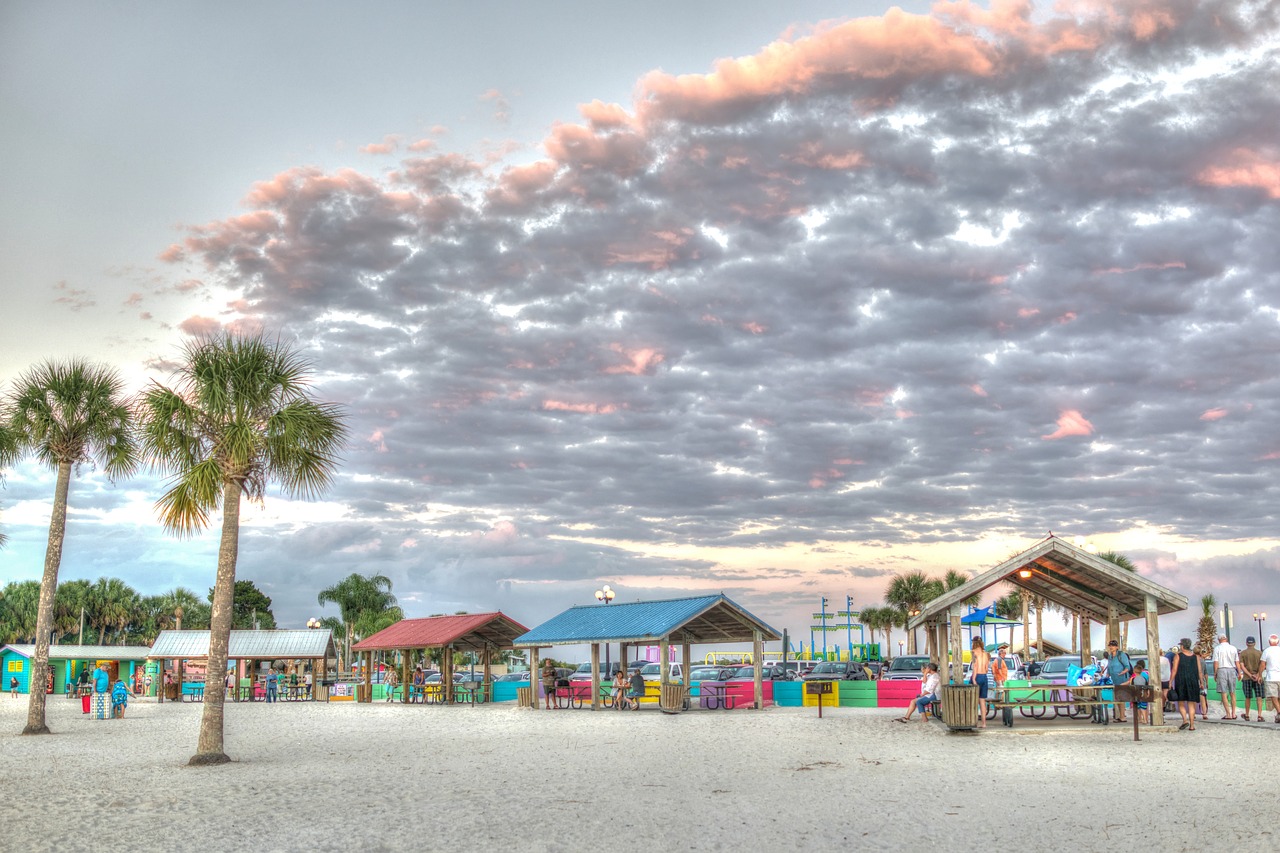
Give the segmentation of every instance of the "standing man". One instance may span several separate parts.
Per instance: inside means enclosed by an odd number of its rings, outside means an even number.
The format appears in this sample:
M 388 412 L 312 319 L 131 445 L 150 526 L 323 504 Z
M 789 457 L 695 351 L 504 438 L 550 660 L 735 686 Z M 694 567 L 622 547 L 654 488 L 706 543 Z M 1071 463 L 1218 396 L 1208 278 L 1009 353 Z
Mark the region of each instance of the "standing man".
M 1107 663 L 1107 674 L 1110 678 L 1113 685 L 1127 684 L 1132 677 L 1133 671 L 1131 660 L 1125 651 L 1120 650 L 1118 640 L 1113 639 L 1108 644 L 1109 657 Z M 1125 704 L 1117 701 L 1114 705 L 1114 718 L 1116 722 L 1126 722 L 1125 711 Z
M 1240 652 L 1238 659 L 1239 675 L 1242 683 L 1245 706 L 1243 717 L 1244 721 L 1250 721 L 1250 713 L 1252 701 L 1256 697 L 1258 706 L 1258 720 L 1263 721 L 1265 706 L 1261 659 L 1262 653 L 1256 646 L 1254 637 L 1248 637 L 1246 641 L 1246 649 Z
M 277 701 L 278 679 L 277 674 L 274 667 L 270 667 L 266 676 L 266 702 L 273 703 Z
M 985 648 L 982 637 L 974 637 L 971 644 L 971 662 L 972 684 L 978 688 L 979 716 L 978 728 L 985 728 L 987 716 L 987 702 L 989 686 L 988 681 L 988 671 L 991 666 L 991 658 Z
M 1238 650 L 1229 643 L 1225 635 L 1220 635 L 1218 645 L 1214 647 L 1212 658 L 1215 669 L 1215 679 L 1223 708 L 1225 720 L 1236 720 L 1236 702 L 1235 693 L 1237 684 L 1239 655 Z
M 100 719 L 106 719 L 106 712 L 107 695 L 110 690 L 110 678 L 105 664 L 99 664 L 94 673 L 94 702 L 95 718 Z
M 1269 701 L 1275 713 L 1274 722 L 1280 725 L 1280 635 L 1272 633 L 1268 638 L 1269 646 L 1262 654 L 1262 660 L 1265 696 Z

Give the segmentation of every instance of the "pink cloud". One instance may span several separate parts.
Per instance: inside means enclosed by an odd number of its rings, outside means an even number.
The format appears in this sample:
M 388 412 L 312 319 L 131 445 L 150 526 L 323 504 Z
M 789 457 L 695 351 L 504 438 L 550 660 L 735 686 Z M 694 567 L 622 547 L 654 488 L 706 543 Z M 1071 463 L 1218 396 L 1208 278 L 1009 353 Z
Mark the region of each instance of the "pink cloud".
M 134 292 L 130 294 L 128 298 L 125 300 L 124 305 L 128 307 L 137 307 L 142 303 L 143 298 L 141 293 Z
M 984 398 L 988 396 L 988 392 L 979 384 L 973 384 L 968 387 L 976 395 Z
M 367 441 L 378 453 L 386 453 L 388 449 L 384 439 L 384 435 L 382 429 L 377 429 L 368 437 Z
M 394 153 L 398 149 L 401 139 L 400 135 L 396 134 L 392 134 L 384 137 L 383 141 L 378 143 L 373 143 L 360 147 L 359 151 L 366 154 L 377 155 L 385 155 Z
M 605 368 L 602 372 L 609 374 L 651 375 L 665 358 L 662 352 L 653 348 L 625 349 L 619 344 L 610 345 L 610 350 L 621 355 L 626 359 L 626 363 L 612 365 Z
M 1214 408 L 1207 410 L 1200 416 L 1200 420 L 1207 421 L 1214 421 L 1226 417 L 1228 414 L 1228 410 L 1223 408 Z
M 180 322 L 177 327 L 185 334 L 198 337 L 215 334 L 222 331 L 223 327 L 219 321 L 213 318 L 198 316 L 192 316 Z
M 505 96 L 498 89 L 490 89 L 479 96 L 479 100 L 492 103 L 494 107 L 494 118 L 500 122 L 505 123 L 509 122 L 511 115 L 511 105 Z
M 1092 270 L 1092 275 L 1125 274 L 1131 272 L 1143 270 L 1186 269 L 1185 261 L 1171 261 L 1162 263 L 1148 262 L 1140 263 L 1130 267 L 1118 267 L 1100 268 Z
M 587 120 L 592 129 L 597 130 L 619 129 L 627 127 L 632 123 L 632 116 L 621 106 L 615 103 L 604 103 L 597 99 L 585 104 L 579 105 L 579 110 L 583 118 Z
M 1253 188 L 1263 190 L 1271 199 L 1280 198 L 1280 159 L 1273 151 L 1266 154 L 1246 148 L 1237 148 L 1226 154 L 1222 163 L 1204 168 L 1196 177 L 1199 182 L 1208 186 Z
M 611 414 L 619 410 L 616 404 L 574 403 L 552 400 L 548 400 L 543 402 L 543 409 L 550 411 L 563 411 L 584 414 Z
M 1057 423 L 1057 430 L 1050 434 L 1041 436 L 1042 440 L 1056 440 L 1072 436 L 1086 436 L 1094 434 L 1094 427 L 1078 410 L 1065 410 L 1060 413 Z
M 157 256 L 159 260 L 169 263 L 174 263 L 181 262 L 185 257 L 185 249 L 179 244 L 172 244 L 164 250 Z
M 421 138 L 410 143 L 407 147 L 408 151 L 417 153 L 429 151 L 435 148 L 437 144 L 435 140 L 428 138 Z

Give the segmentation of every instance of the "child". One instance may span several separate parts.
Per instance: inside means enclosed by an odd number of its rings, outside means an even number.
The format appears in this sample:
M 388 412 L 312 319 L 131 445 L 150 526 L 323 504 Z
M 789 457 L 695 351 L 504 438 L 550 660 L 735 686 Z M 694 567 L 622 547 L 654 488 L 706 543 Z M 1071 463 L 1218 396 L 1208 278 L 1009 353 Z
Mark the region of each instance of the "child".
M 1144 661 L 1140 660 L 1133 663 L 1134 671 L 1133 675 L 1128 683 L 1137 686 L 1149 686 L 1150 682 L 1149 674 L 1146 671 L 1146 665 Z M 1139 723 L 1144 725 L 1149 723 L 1148 710 L 1148 703 L 1142 702 L 1140 703 L 1134 703 L 1134 709 L 1137 714 Z
M 11 697 L 18 697 L 19 682 L 16 676 L 12 676 L 9 685 Z

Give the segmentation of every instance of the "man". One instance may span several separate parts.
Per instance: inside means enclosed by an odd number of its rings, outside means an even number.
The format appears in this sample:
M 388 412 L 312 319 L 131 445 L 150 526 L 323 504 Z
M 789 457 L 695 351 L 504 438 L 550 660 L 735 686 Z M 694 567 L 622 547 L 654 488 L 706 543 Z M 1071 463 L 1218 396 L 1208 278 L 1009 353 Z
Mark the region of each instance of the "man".
M 93 678 L 95 695 L 93 700 L 96 719 L 106 719 L 106 711 L 107 695 L 110 690 L 110 678 L 105 664 L 101 664 L 95 669 Z
M 1109 656 L 1106 671 L 1113 685 L 1124 684 L 1131 679 L 1133 671 L 1131 660 L 1125 651 L 1120 650 L 1118 640 L 1112 639 L 1108 644 L 1108 650 Z M 1114 705 L 1114 718 L 1116 722 L 1121 723 L 1126 722 L 1125 711 L 1125 704 L 1117 701 Z
M 1002 643 L 998 646 L 997 655 L 992 662 L 992 674 L 995 684 L 997 701 L 1006 698 L 1004 692 L 1004 685 L 1008 678 L 1009 672 L 1007 659 L 1008 643 Z M 1013 724 L 1012 715 L 1012 708 L 1005 706 L 1002 710 L 1002 724 L 1011 728 Z
M 1272 634 L 1268 638 L 1269 646 L 1262 654 L 1262 660 L 1265 696 L 1269 700 L 1275 714 L 1274 722 L 1280 725 L 1280 635 Z
M 908 723 L 914 711 L 920 710 L 922 723 L 928 719 L 927 707 L 935 700 L 940 684 L 939 669 L 938 664 L 931 661 L 922 666 L 922 683 L 920 695 L 909 705 L 907 713 L 904 717 L 897 718 L 899 722 Z
M 278 694 L 278 677 L 274 667 L 270 667 L 265 679 L 266 687 L 266 701 L 269 703 L 276 703 Z
M 982 638 L 976 637 L 972 639 L 971 650 L 971 663 L 972 683 L 978 690 L 979 714 L 979 728 L 985 728 L 987 714 L 988 682 L 988 671 L 991 666 L 991 658 L 984 645 Z
M 1215 669 L 1215 680 L 1222 704 L 1225 720 L 1235 720 L 1237 716 L 1235 693 L 1237 684 L 1239 652 L 1228 640 L 1225 635 L 1219 635 L 1218 645 L 1213 648 L 1212 659 Z
M 1248 637 L 1246 641 L 1246 649 L 1240 652 L 1238 659 L 1238 673 L 1242 684 L 1245 706 L 1243 721 L 1250 721 L 1251 701 L 1256 697 L 1258 708 L 1258 720 L 1262 722 L 1265 709 L 1261 659 L 1262 653 L 1256 646 L 1254 637 Z

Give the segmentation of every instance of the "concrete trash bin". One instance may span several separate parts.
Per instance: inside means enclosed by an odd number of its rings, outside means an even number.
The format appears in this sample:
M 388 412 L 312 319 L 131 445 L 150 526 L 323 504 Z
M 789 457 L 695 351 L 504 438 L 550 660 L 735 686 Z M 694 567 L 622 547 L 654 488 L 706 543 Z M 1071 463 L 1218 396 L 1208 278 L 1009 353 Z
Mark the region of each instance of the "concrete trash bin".
M 978 687 L 971 685 L 943 685 L 940 690 L 941 712 L 943 722 L 952 730 L 964 730 L 976 728 L 978 723 Z

